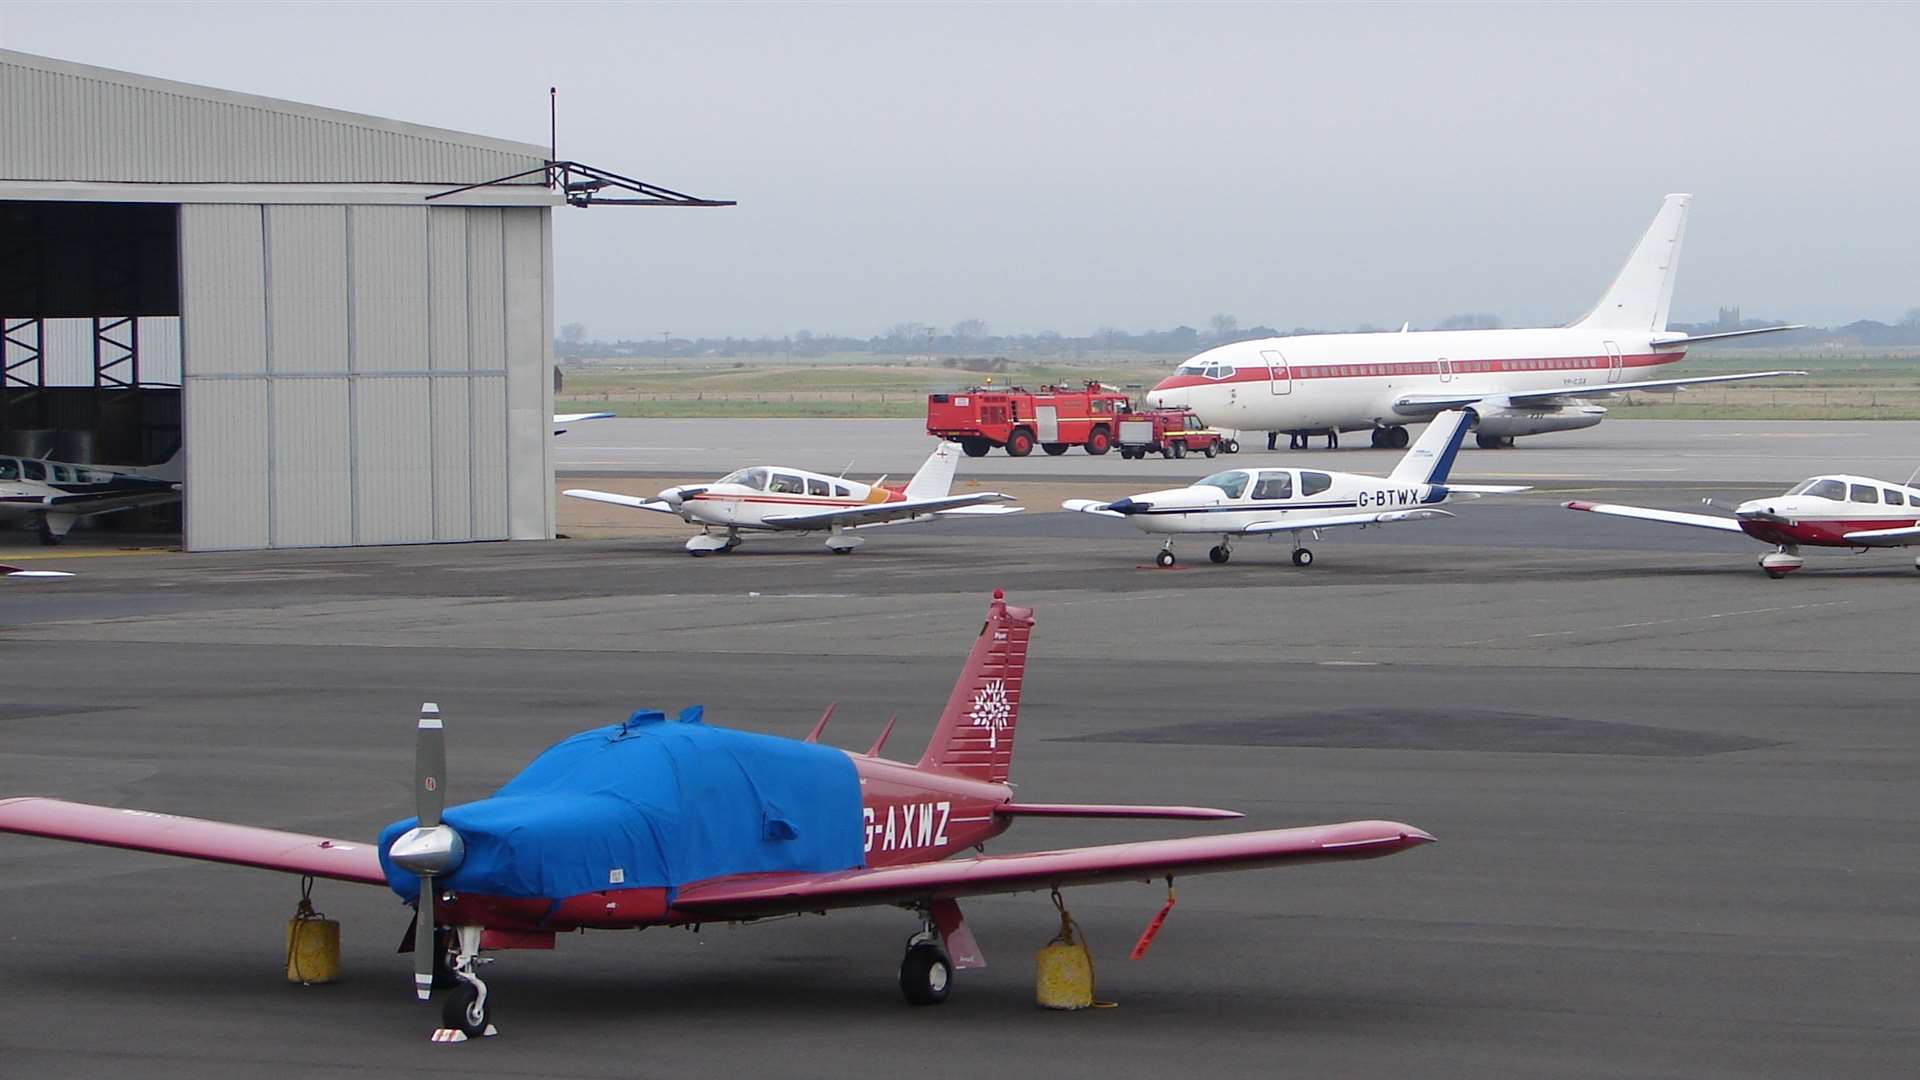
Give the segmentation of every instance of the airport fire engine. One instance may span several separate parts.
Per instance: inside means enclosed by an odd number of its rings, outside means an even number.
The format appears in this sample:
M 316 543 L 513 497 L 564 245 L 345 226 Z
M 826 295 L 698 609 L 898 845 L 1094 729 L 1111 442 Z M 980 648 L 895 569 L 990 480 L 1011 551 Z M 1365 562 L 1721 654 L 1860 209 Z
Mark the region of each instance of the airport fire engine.
M 1049 455 L 1062 455 L 1072 446 L 1081 446 L 1091 455 L 1105 455 L 1114 443 L 1119 418 L 1131 412 L 1129 395 L 1089 380 L 1083 387 L 1044 386 L 1033 392 L 1019 387 L 984 386 L 958 392 L 929 395 L 927 409 L 927 433 L 959 443 L 967 456 L 980 458 L 996 447 L 1004 447 L 1010 456 L 1025 457 L 1038 445 Z

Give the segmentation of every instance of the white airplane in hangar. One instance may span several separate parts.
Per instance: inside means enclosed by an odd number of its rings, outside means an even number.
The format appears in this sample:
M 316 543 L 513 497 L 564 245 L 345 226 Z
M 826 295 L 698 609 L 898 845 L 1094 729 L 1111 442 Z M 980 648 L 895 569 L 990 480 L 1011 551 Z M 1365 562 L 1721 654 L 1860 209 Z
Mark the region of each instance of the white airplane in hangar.
M 1144 532 L 1168 536 L 1155 561 L 1163 568 L 1174 566 L 1173 537 L 1182 534 L 1214 534 L 1221 538 L 1208 555 L 1218 565 L 1230 561 L 1234 536 L 1292 535 L 1294 565 L 1309 567 L 1315 556 L 1301 541 L 1303 533 L 1318 539 L 1321 530 L 1351 526 L 1359 527 L 1452 517 L 1438 505 L 1457 499 L 1523 492 L 1529 487 L 1449 484 L 1446 480 L 1474 415 L 1467 409 L 1440 413 L 1388 477 L 1292 468 L 1240 468 L 1209 475 L 1188 487 L 1147 492 L 1111 502 L 1077 499 L 1063 502 L 1062 509 L 1128 520 Z
M 1690 344 L 1800 328 L 1794 325 L 1688 336 L 1666 328 L 1691 195 L 1671 194 L 1600 301 L 1584 317 L 1563 328 L 1329 334 L 1271 338 L 1222 345 L 1192 357 L 1145 396 L 1154 407 L 1191 407 L 1210 427 L 1303 434 L 1371 430 L 1374 447 L 1405 448 L 1410 440 L 1405 424 L 1428 420 L 1441 411 L 1472 406 L 1478 416 L 1476 440 L 1481 448 L 1510 447 L 1515 437 L 1588 428 L 1601 422 L 1607 410 L 1589 399 L 1631 391 L 1668 391 L 1692 385 L 1806 374 L 1802 371 L 1772 371 L 1648 380 L 1633 375 L 1681 360 Z
M 824 544 L 836 554 L 848 554 L 864 541 L 849 530 L 951 517 L 1010 515 L 1025 508 L 1002 505 L 1012 498 L 999 492 L 949 494 L 961 452 L 958 444 L 940 441 L 917 473 L 901 488 L 886 488 L 883 477 L 872 485 L 784 466 L 757 466 L 740 469 L 710 484 L 671 486 L 652 500 L 588 489 L 565 489 L 566 496 L 613 505 L 676 515 L 703 530 L 688 540 L 684 548 L 693 556 L 730 552 L 742 542 L 742 532 L 830 533 Z
M 176 502 L 182 499 L 178 451 L 164 463 L 145 469 L 113 466 L 94 466 L 27 457 L 0 456 L 0 517 L 33 518 L 42 544 L 58 545 L 78 520 L 132 509 Z

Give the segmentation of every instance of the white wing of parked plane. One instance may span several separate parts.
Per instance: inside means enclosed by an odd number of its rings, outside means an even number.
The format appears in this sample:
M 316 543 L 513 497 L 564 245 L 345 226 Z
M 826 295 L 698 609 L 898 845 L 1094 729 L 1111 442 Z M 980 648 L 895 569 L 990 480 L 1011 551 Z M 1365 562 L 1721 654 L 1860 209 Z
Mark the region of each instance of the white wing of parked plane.
M 1363 526 L 1454 517 L 1451 512 L 1435 508 L 1417 508 L 1381 512 L 1332 515 L 1315 518 L 1299 517 L 1280 518 L 1248 524 L 1242 531 L 1251 535 L 1324 529 L 1345 526 Z
M 1009 514 L 1022 512 L 1023 507 L 988 505 L 1010 501 L 1011 496 L 995 492 L 980 492 L 969 494 L 832 508 L 815 512 L 768 516 L 763 519 L 766 525 L 779 528 L 814 529 L 836 526 L 851 528 L 943 515 Z
M 565 430 L 565 425 L 592 420 L 612 418 L 616 415 L 611 412 L 591 412 L 593 413 L 557 414 L 552 417 L 555 435 L 563 434 Z
M 1570 501 L 1563 504 L 1566 508 L 1614 516 L 1702 528 L 1725 532 L 1745 533 L 1738 521 L 1731 518 L 1613 504 L 1599 504 L 1581 501 Z
M 1848 542 L 1871 546 L 1901 546 L 1920 542 L 1920 523 L 1914 526 L 1859 531 L 1847 533 L 1843 536 Z
M 1110 504 L 1104 501 L 1083 499 L 1068 499 L 1061 504 L 1063 510 L 1074 512 L 1080 512 L 1115 518 L 1124 518 L 1128 516 L 1107 508 Z
M 565 496 L 629 508 L 673 514 L 677 515 L 679 511 L 663 501 L 589 489 L 566 489 L 561 493 Z
M 1452 395 L 1408 394 L 1395 400 L 1393 408 L 1398 415 L 1411 416 L 1470 406 L 1477 403 L 1496 400 L 1517 405 L 1544 404 L 1555 400 L 1604 396 L 1631 391 L 1654 391 L 1703 384 L 1806 375 L 1806 371 L 1779 370 L 1771 371 L 1565 387 L 1529 391 L 1465 392 Z

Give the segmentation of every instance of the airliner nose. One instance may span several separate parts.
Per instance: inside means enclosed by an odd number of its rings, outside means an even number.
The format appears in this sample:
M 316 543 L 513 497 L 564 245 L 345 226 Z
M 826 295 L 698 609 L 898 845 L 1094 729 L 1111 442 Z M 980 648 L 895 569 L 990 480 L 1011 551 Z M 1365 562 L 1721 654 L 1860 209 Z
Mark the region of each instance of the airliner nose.
M 1171 388 L 1166 385 L 1169 380 L 1164 380 L 1144 396 L 1145 403 L 1151 408 L 1182 408 L 1187 406 L 1187 391 L 1183 388 Z

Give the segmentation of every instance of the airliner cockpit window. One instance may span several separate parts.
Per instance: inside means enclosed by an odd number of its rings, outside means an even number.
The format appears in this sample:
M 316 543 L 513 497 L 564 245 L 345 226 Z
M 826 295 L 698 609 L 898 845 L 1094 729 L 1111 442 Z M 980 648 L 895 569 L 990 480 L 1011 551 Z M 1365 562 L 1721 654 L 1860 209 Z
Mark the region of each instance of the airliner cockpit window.
M 19 480 L 19 469 L 18 464 L 15 460 L 8 458 L 0 458 L 0 481 Z
M 1217 373 L 1215 377 L 1225 379 L 1234 375 L 1236 368 L 1223 364 L 1218 366 Z
M 1310 496 L 1326 491 L 1331 485 L 1331 477 L 1327 474 L 1318 472 L 1305 471 L 1301 472 L 1301 495 Z
M 1223 492 L 1228 499 L 1238 499 L 1245 490 L 1248 482 L 1248 474 L 1241 471 L 1227 471 L 1208 476 L 1196 482 L 1195 486 L 1212 486 Z
M 763 490 L 767 482 L 767 471 L 759 468 L 751 468 L 737 471 L 723 478 L 718 483 L 739 485 L 754 490 Z
M 1821 498 L 1839 501 L 1844 501 L 1846 494 L 1845 485 L 1839 481 L 1831 479 L 1820 479 L 1811 482 L 1801 493 L 1809 497 Z
M 1879 503 L 1878 489 L 1871 486 L 1855 484 L 1851 486 L 1850 501 L 1861 503 Z

